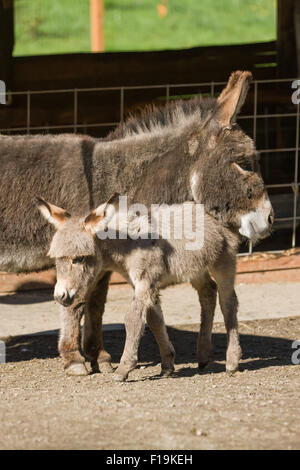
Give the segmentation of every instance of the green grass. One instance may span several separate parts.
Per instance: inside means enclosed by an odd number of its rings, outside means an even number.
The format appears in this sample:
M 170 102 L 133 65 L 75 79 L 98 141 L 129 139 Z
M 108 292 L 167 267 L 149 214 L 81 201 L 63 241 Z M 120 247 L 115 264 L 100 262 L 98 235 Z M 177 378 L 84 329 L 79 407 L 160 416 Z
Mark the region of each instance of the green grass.
M 112 51 L 175 49 L 206 45 L 235 44 L 274 40 L 276 36 L 276 0 L 169 0 L 169 8 L 167 16 L 159 18 L 156 5 L 163 0 L 105 0 L 105 51 Z M 89 8 L 89 0 L 15 0 L 16 10 L 15 20 L 16 38 L 14 56 L 90 51 Z

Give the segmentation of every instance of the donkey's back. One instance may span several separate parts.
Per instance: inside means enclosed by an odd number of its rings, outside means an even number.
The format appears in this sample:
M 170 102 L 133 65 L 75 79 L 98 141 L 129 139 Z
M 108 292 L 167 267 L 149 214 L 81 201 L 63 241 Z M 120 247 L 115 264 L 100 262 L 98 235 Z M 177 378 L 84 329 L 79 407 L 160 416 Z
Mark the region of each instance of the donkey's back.
M 130 278 L 135 286 L 140 282 L 156 290 L 174 283 L 190 282 L 195 283 L 211 269 L 223 263 L 226 259 L 229 264 L 234 264 L 239 241 L 239 235 L 223 225 L 203 210 L 203 206 L 194 202 L 188 202 L 181 204 L 153 206 L 150 215 L 128 216 L 128 225 L 125 230 L 122 226 L 117 227 L 121 233 L 126 232 L 128 237 L 126 241 L 117 239 L 98 242 L 99 248 L 103 250 L 108 254 L 107 269 L 115 269 L 125 276 Z M 115 217 L 119 220 L 127 220 L 123 215 L 116 213 L 105 228 L 109 230 L 116 226 Z M 98 234 L 101 240 L 103 235 L 101 230 Z
M 94 146 L 94 139 L 85 136 L 63 135 L 54 136 L 48 135 L 26 136 L 2 136 L 0 138 L 0 186 L 1 190 L 0 205 L 0 270 L 22 272 L 43 269 L 51 264 L 45 256 L 53 232 L 49 226 L 41 220 L 37 212 L 32 217 L 33 199 L 37 192 L 44 195 L 49 199 L 65 205 L 68 209 L 82 214 L 87 212 L 90 206 L 89 197 L 88 176 L 89 166 Z M 76 188 L 75 192 L 71 190 L 70 186 Z

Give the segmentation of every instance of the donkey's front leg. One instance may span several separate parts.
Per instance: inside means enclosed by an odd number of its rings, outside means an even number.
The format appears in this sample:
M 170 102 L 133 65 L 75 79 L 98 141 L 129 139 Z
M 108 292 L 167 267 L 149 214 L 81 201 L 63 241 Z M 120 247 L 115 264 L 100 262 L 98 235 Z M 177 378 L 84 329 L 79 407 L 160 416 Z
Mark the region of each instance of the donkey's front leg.
M 230 374 L 232 374 L 238 370 L 240 358 L 242 353 L 239 341 L 238 326 L 237 314 L 238 306 L 238 300 L 234 289 L 235 271 L 235 263 L 230 258 L 226 266 L 219 267 L 215 270 L 212 273 L 216 280 L 219 294 L 220 305 L 224 318 L 227 334 L 227 340 L 228 342 L 226 356 L 226 371 Z
M 82 346 L 84 354 L 91 362 L 93 372 L 105 372 L 112 372 L 111 360 L 111 356 L 104 348 L 102 334 L 102 318 L 105 306 L 109 282 L 111 273 L 109 272 L 104 275 L 99 281 L 91 294 L 85 314 Z
M 217 290 L 216 283 L 211 278 L 207 272 L 201 277 L 201 278 L 192 282 L 193 286 L 197 291 L 201 307 L 201 321 L 197 344 L 197 356 L 199 369 L 203 369 L 208 364 L 212 348 L 212 332 L 214 315 L 216 304 Z
M 63 360 L 65 370 L 68 375 L 89 375 L 85 365 L 85 361 L 79 350 L 80 346 L 80 323 L 84 310 L 84 306 L 80 305 L 76 308 L 76 304 L 71 307 L 64 307 L 60 306 L 60 310 L 61 326 L 59 342 L 59 353 Z
M 125 317 L 126 339 L 124 350 L 120 363 L 114 375 L 114 381 L 124 381 L 127 379 L 129 372 L 136 367 L 138 356 L 138 349 L 141 337 L 144 331 L 147 306 L 145 304 L 144 300 L 140 298 L 135 298 L 132 302 L 130 310 L 126 313 Z
M 228 342 L 226 356 L 226 371 L 230 374 L 232 374 L 238 370 L 240 360 L 242 353 L 239 340 L 237 315 L 238 303 L 237 297 L 234 289 L 229 289 L 221 287 L 219 290 L 220 304 L 222 312 L 224 316 L 225 324 L 227 332 L 227 338 Z

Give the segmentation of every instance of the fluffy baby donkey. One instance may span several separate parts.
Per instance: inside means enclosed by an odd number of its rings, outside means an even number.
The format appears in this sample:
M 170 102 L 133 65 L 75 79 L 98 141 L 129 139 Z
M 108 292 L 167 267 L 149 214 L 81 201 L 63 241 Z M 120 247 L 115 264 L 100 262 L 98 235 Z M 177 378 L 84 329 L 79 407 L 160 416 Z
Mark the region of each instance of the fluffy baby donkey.
M 88 308 L 95 285 L 105 273 L 115 271 L 120 273 L 130 282 L 134 289 L 134 296 L 129 309 L 125 316 L 126 340 L 124 351 L 119 365 L 113 377 L 118 381 L 124 381 L 137 363 L 139 343 L 146 321 L 152 331 L 158 344 L 161 356 L 162 374 L 169 375 L 174 369 L 175 351 L 168 337 L 159 301 L 159 290 L 171 284 L 190 282 L 198 293 L 201 306 L 201 325 L 198 340 L 198 361 L 200 369 L 208 363 L 211 350 L 211 336 L 216 299 L 216 292 L 218 287 L 221 308 L 224 316 L 228 339 L 226 362 L 226 370 L 231 373 L 237 370 L 241 353 L 237 327 L 237 300 L 234 289 L 235 261 L 239 239 L 238 229 L 225 227 L 209 215 L 205 214 L 201 205 L 192 202 L 171 206 L 164 205 L 151 207 L 151 217 L 136 205 L 128 211 L 121 207 L 121 198 L 115 193 L 107 202 L 101 205 L 84 218 L 73 217 L 64 210 L 38 198 L 37 203 L 42 214 L 56 229 L 48 255 L 56 260 L 57 274 L 57 283 L 55 287 L 55 298 L 62 306 L 62 311 L 75 302 Z M 61 342 L 65 332 L 70 325 L 62 324 Z M 65 354 L 64 360 L 68 363 L 68 358 Z

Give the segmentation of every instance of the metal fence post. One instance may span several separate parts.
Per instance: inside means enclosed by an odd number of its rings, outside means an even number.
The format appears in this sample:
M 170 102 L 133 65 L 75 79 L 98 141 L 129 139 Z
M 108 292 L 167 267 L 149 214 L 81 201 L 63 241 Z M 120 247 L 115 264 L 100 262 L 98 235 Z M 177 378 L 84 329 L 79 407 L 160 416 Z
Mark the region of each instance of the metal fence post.
M 6 345 L 4 341 L 0 340 L 0 364 L 6 363 Z
M 30 134 L 30 130 L 31 112 L 31 96 L 30 91 L 27 91 L 27 113 L 26 122 L 27 134 Z
M 296 239 L 297 219 L 297 207 L 299 191 L 298 179 L 299 157 L 299 127 L 300 123 L 299 114 L 299 108 L 300 106 L 298 102 L 297 107 L 296 127 L 295 160 L 294 181 L 293 188 L 294 196 L 293 219 L 293 224 L 292 243 L 292 247 L 293 249 L 296 245 Z
M 166 101 L 168 104 L 170 97 L 170 85 L 168 85 L 170 84 L 166 85 Z
M 77 133 L 77 129 L 78 115 L 78 90 L 76 89 L 74 89 L 74 129 L 74 133 Z
M 123 123 L 124 119 L 124 89 L 122 86 L 120 89 L 120 122 Z
M 256 142 L 257 124 L 257 85 L 258 87 L 257 81 L 254 81 L 254 101 L 253 120 L 253 139 L 256 146 Z

